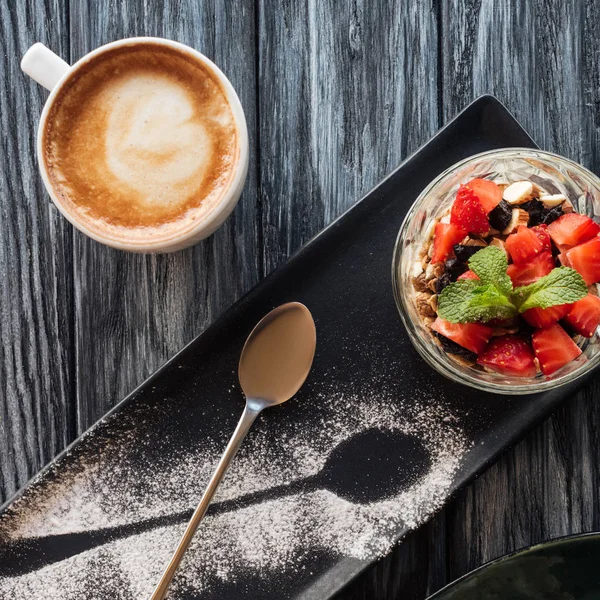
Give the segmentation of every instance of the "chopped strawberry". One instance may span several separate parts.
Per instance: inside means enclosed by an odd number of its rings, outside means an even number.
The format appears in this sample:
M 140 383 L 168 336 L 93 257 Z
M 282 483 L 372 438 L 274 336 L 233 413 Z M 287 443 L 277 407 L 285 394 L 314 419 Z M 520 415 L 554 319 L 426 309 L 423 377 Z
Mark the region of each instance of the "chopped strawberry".
M 459 243 L 466 235 L 466 232 L 453 224 L 441 223 L 437 223 L 435 227 L 433 243 L 433 254 L 430 262 L 434 263 L 444 261 L 452 251 L 454 245 Z
M 543 328 L 548 327 L 555 323 L 567 315 L 570 311 L 573 305 L 574 304 L 562 304 L 543 309 L 544 308 L 531 308 L 522 313 L 523 318 L 531 325 L 537 328 Z
M 495 182 L 485 179 L 474 179 L 466 184 L 474 193 L 479 200 L 485 212 L 488 213 L 496 207 L 502 201 L 502 190 Z
M 462 279 L 477 280 L 481 279 L 473 272 L 474 271 L 468 270 L 467 271 L 460 275 L 457 279 Z
M 482 324 L 476 323 L 453 324 L 438 317 L 431 326 L 433 330 L 458 344 L 463 347 L 477 354 L 481 353 L 486 346 L 493 332 L 492 328 Z
M 524 226 L 519 226 L 516 233 L 509 235 L 505 242 L 505 246 L 515 264 L 523 264 L 527 262 L 542 251 L 544 246 L 535 232 Z
M 592 337 L 600 324 L 600 298 L 590 293 L 586 297 L 573 304 L 572 308 L 565 318 L 566 323 L 577 333 L 585 337 Z
M 566 257 L 569 262 L 571 267 L 575 269 L 581 274 L 587 286 L 600 281 L 600 237 L 596 237 L 591 240 L 574 247 L 566 252 Z
M 529 285 L 542 277 L 549 274 L 554 269 L 555 265 L 551 252 L 547 251 L 542 251 L 525 264 L 517 265 L 513 263 L 508 266 L 507 273 L 511 279 L 514 287 Z
M 596 223 L 588 216 L 578 213 L 573 212 L 562 215 L 548 226 L 549 233 L 556 245 L 560 247 L 562 251 L 569 248 L 583 243 L 591 239 L 600 233 L 600 225 Z
M 532 336 L 532 343 L 535 354 L 539 361 L 542 372 L 546 375 L 551 374 L 579 356 L 582 351 L 559 324 L 555 324 L 547 328 L 535 332 Z
M 478 358 L 477 363 L 489 369 L 503 374 L 521 377 L 535 377 L 537 371 L 534 361 L 534 354 L 530 344 L 526 342 L 523 338 L 513 335 L 507 335 L 493 338 L 484 351 Z
M 478 234 L 487 232 L 490 228 L 489 222 L 485 211 L 481 203 L 472 190 L 466 186 L 462 185 L 459 189 L 455 200 L 452 206 L 450 219 L 451 223 L 464 230 L 470 233 Z
M 544 224 L 540 224 L 533 227 L 531 229 L 537 236 L 542 243 L 543 247 L 542 251 L 546 250 L 551 251 L 552 248 L 551 243 L 551 239 L 548 230 L 548 226 Z
M 559 253 L 557 257 L 562 266 L 571 267 L 570 261 L 569 261 L 567 256 L 565 251 L 565 253 Z

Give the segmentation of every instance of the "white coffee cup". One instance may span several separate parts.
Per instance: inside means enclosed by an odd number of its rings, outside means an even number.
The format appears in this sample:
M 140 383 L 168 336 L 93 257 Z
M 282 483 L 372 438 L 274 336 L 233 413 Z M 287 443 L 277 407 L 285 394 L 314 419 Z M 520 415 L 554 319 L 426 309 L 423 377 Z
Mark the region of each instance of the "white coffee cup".
M 211 234 L 222 224 L 232 211 L 241 195 L 248 169 L 248 133 L 245 117 L 240 100 L 228 79 L 214 63 L 201 53 L 183 44 L 162 38 L 138 37 L 124 39 L 104 45 L 89 53 L 71 66 L 41 43 L 34 44 L 22 58 L 21 67 L 24 72 L 51 92 L 46 102 L 40 118 L 37 140 L 37 154 L 40 171 L 47 191 L 60 212 L 78 229 L 97 241 L 122 250 L 147 253 L 172 252 L 192 245 Z M 43 155 L 42 141 L 47 119 L 53 104 L 61 89 L 78 70 L 92 59 L 110 50 L 127 45 L 134 45 L 140 43 L 170 47 L 190 55 L 211 71 L 218 79 L 229 103 L 234 118 L 239 140 L 239 153 L 230 184 L 215 207 L 198 223 L 192 229 L 164 241 L 149 241 L 137 240 L 130 242 L 113 239 L 96 231 L 91 231 L 65 204 L 53 188 Z

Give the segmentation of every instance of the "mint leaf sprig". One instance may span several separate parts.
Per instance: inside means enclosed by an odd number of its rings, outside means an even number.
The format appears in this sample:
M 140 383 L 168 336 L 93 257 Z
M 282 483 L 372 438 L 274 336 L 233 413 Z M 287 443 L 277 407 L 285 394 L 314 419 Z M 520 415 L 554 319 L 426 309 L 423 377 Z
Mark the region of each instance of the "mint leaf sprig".
M 513 288 L 512 281 L 506 272 L 508 265 L 506 254 L 498 248 L 488 246 L 474 254 L 468 261 L 469 268 L 478 276 L 480 280 L 459 280 L 447 286 L 441 293 L 438 299 L 438 317 L 453 323 L 486 322 L 495 319 L 508 319 L 531 308 L 548 308 L 552 306 L 576 302 L 586 296 L 588 292 L 586 284 L 581 276 L 576 270 L 566 267 L 556 268 L 549 274 L 530 285 Z
M 529 285 L 516 288 L 513 293 L 513 301 L 518 307 L 520 312 L 536 307 L 545 308 L 561 304 L 573 303 L 583 298 L 588 292 L 587 287 L 582 277 L 576 270 L 566 267 L 559 267 L 551 271 L 548 275 Z

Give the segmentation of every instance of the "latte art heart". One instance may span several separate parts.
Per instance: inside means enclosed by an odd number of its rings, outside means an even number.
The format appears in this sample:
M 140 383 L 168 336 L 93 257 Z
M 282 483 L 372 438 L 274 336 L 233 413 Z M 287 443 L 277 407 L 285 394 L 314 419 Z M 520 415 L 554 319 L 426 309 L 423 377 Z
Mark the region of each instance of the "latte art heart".
M 53 104 L 43 136 L 44 158 L 53 189 L 62 202 L 89 229 L 116 240 L 163 240 L 185 233 L 211 214 L 231 184 L 239 155 L 239 135 L 232 109 L 216 75 L 197 59 L 170 47 L 140 43 L 134 46 L 116 48 L 92 59 L 63 86 Z
M 112 93 L 119 98 L 110 108 L 105 138 L 107 163 L 113 175 L 139 193 L 142 201 L 151 204 L 181 204 L 203 177 L 212 160 L 212 141 L 203 124 L 195 114 L 193 105 L 184 90 L 164 77 L 143 77 L 139 76 L 123 82 Z

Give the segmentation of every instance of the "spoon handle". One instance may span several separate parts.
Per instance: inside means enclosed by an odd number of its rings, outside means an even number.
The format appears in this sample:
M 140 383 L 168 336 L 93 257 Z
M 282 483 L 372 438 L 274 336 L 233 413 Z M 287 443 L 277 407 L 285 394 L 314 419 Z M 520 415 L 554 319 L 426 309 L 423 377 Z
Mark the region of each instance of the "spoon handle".
M 209 506 L 216 491 L 232 460 L 253 423 L 263 408 L 259 403 L 247 401 L 245 408 L 236 428 L 210 480 L 203 495 L 188 524 L 180 542 L 152 595 L 150 600 L 162 600 L 165 596 L 175 573 L 197 529 Z

